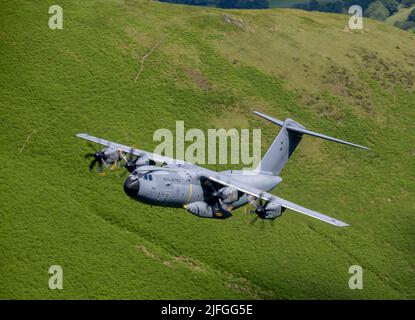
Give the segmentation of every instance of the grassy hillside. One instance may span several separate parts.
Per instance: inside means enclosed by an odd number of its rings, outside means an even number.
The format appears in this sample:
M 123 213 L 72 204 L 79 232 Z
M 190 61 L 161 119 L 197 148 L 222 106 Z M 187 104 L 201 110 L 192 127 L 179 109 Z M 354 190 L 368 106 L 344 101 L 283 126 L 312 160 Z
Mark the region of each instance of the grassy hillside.
M 104 1 L 61 1 L 64 12 L 64 30 L 48 29 L 48 9 L 53 1 L 2 1 L 0 33 L 0 113 L 3 131 L 1 137 L 3 160 L 0 178 L 0 298 L 178 298 L 259 298 L 414 299 L 415 129 L 415 35 L 378 22 L 365 20 L 365 30 L 353 32 L 345 28 L 349 17 L 292 10 L 226 11 L 134 0 Z M 84 154 L 88 151 L 87 144 L 73 136 L 80 131 L 150 150 L 156 146 L 151 137 L 157 128 L 174 128 L 176 120 L 184 120 L 187 127 L 207 128 L 233 126 L 263 129 L 263 150 L 271 141 L 279 128 L 252 116 L 251 109 L 262 111 L 281 119 L 291 117 L 311 129 L 372 147 L 368 152 L 306 137 L 283 172 L 284 183 L 275 191 L 283 197 L 348 222 L 352 227 L 340 229 L 288 211 L 272 225 L 266 222 L 250 226 L 251 217 L 241 210 L 230 219 L 223 221 L 196 218 L 182 210 L 152 207 L 129 200 L 122 190 L 123 181 L 116 172 L 104 177 L 88 172 Z M 63 290 L 48 290 L 48 267 L 54 264 L 62 265 L 64 273 Z M 364 267 L 364 290 L 348 289 L 348 267 L 355 264 Z M 141 59 L 161 39 L 161 44 L 145 61 L 144 70 L 135 82 Z

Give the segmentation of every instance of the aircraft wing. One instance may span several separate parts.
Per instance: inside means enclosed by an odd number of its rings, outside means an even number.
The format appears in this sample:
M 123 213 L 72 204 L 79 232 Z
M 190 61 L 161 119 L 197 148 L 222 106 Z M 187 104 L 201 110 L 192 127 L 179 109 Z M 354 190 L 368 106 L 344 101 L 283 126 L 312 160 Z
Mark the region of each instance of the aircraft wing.
M 345 227 L 350 225 L 346 223 L 335 219 L 323 214 L 306 208 L 261 190 L 257 188 L 241 182 L 226 175 L 220 173 L 216 173 L 210 176 L 205 176 L 205 178 L 222 185 L 234 188 L 242 192 L 252 196 L 256 198 L 260 198 L 266 201 L 275 201 L 281 204 L 281 206 L 290 209 L 294 211 L 314 218 L 333 225 L 340 227 Z
M 280 204 L 284 207 L 305 215 L 309 216 L 330 224 L 340 227 L 344 227 L 349 226 L 349 224 L 318 212 L 311 210 L 291 202 L 276 196 L 274 196 Z
M 158 163 L 173 164 L 184 164 L 188 166 L 195 167 L 195 165 L 181 160 L 177 160 L 169 157 L 159 155 L 138 149 L 128 146 L 113 142 L 103 139 L 95 137 L 85 133 L 76 134 L 77 137 L 96 143 L 109 147 L 113 147 L 126 153 L 132 154 L 136 156 L 143 157 L 147 158 L 154 161 Z

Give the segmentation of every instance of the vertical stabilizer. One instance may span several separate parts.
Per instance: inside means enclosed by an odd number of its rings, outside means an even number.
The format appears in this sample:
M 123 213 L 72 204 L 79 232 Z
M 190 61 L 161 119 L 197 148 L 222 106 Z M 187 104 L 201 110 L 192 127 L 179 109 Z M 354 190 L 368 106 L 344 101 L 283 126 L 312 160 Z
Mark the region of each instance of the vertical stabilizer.
M 284 121 L 279 120 L 259 112 L 254 111 L 255 114 L 262 117 L 267 120 L 282 127 L 280 131 L 265 154 L 255 171 L 256 171 L 266 174 L 278 175 L 301 140 L 303 135 L 304 134 L 343 144 L 363 149 L 369 149 L 363 146 L 315 132 L 308 130 L 300 124 L 289 118 Z
M 280 131 L 266 152 L 258 166 L 255 170 L 262 173 L 275 175 L 279 175 L 279 174 L 293 152 L 298 145 L 302 138 L 302 134 L 291 131 L 287 129 L 288 126 L 293 127 L 295 126 L 301 128 L 305 128 L 291 119 L 287 119 L 283 122 L 281 122 L 282 126 Z

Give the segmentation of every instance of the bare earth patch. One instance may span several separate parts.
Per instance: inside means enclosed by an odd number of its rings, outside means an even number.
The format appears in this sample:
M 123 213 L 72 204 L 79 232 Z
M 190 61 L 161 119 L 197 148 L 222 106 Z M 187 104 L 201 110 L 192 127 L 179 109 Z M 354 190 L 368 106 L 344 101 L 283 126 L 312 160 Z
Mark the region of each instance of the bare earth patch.
M 203 74 L 196 70 L 189 68 L 188 67 L 185 71 L 185 73 L 189 79 L 193 81 L 198 87 L 199 88 L 205 91 L 209 90 L 210 88 L 210 86 L 208 80 Z
M 188 257 L 182 256 L 178 256 L 174 257 L 174 259 L 175 261 L 183 264 L 192 270 L 198 272 L 205 272 L 207 271 L 204 265 Z

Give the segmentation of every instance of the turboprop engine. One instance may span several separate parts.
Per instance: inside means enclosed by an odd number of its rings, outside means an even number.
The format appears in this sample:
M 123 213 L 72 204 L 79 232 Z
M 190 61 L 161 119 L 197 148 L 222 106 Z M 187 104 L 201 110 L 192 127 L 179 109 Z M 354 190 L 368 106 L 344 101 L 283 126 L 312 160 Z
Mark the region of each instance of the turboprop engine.
M 135 160 L 131 154 L 126 160 L 125 167 L 126 168 L 128 172 L 132 173 L 136 168 L 143 166 L 152 165 L 156 163 L 150 159 L 143 157 L 137 157 Z
M 114 164 L 122 159 L 123 155 L 122 151 L 119 150 L 113 147 L 109 147 L 99 151 L 93 153 L 89 153 L 85 155 L 85 158 L 93 158 L 91 162 L 90 161 L 89 169 L 92 170 L 97 163 L 98 166 L 98 172 L 102 172 L 103 165 L 107 165 L 106 166 Z
M 185 209 L 189 212 L 197 216 L 207 218 L 213 218 L 224 219 L 229 217 L 233 214 L 225 210 L 218 204 L 209 205 L 208 203 L 201 201 L 197 201 L 199 202 L 194 202 L 184 206 Z
M 274 199 L 269 201 L 265 203 L 264 204 L 261 198 L 260 198 L 258 203 L 256 203 L 254 199 L 250 200 L 251 203 L 255 209 L 255 210 L 251 212 L 257 214 L 258 217 L 262 219 L 270 219 L 272 220 L 282 215 L 286 208 L 281 206 L 279 202 Z
M 282 215 L 283 211 L 285 211 L 285 208 L 281 206 L 281 204 L 277 202 L 273 201 L 271 201 L 267 203 L 264 208 L 264 213 L 262 218 L 265 219 L 274 219 Z M 257 210 L 259 209 L 258 207 Z
M 224 203 L 226 204 L 230 204 L 238 200 L 239 198 L 238 194 L 238 190 L 234 188 L 228 187 L 224 187 L 219 190 L 219 196 Z

